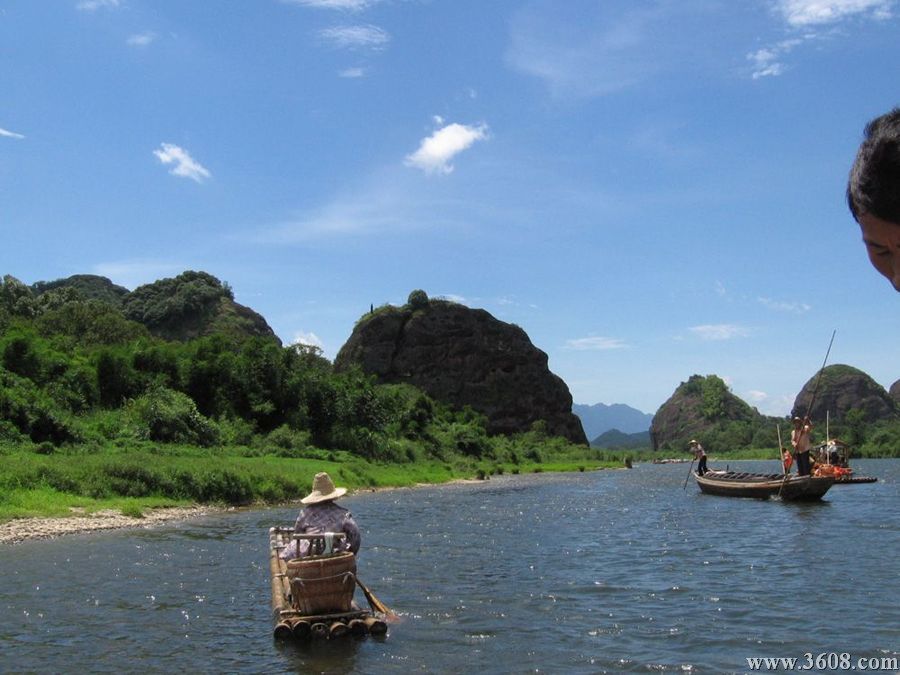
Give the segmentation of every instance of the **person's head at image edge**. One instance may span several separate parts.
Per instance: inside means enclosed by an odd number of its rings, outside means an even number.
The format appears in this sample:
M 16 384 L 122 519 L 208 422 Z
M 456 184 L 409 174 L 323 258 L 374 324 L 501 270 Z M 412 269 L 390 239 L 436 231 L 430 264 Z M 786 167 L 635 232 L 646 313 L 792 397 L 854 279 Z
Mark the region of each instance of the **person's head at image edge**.
M 851 213 L 860 226 L 870 261 L 877 271 L 888 279 L 896 290 L 900 293 L 900 106 L 870 121 L 865 127 L 864 138 L 851 169 L 847 190 L 847 200 Z

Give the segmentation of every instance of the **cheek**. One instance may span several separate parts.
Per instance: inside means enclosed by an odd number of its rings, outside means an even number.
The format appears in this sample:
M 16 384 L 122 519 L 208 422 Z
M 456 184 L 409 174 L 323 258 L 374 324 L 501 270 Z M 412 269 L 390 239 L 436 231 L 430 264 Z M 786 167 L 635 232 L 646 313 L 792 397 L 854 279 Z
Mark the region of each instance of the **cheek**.
M 893 264 L 891 256 L 876 255 L 876 254 L 870 252 L 868 256 L 871 263 L 878 272 L 884 276 L 890 279 L 893 277 Z

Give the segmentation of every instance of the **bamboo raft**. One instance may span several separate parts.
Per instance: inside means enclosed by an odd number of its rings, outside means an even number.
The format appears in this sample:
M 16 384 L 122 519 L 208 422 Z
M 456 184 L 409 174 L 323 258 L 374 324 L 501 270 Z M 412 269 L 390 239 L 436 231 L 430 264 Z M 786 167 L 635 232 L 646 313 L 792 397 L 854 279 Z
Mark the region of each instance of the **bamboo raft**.
M 275 639 L 309 640 L 332 639 L 346 636 L 385 635 L 388 628 L 384 618 L 372 611 L 361 609 L 352 600 L 353 589 L 358 582 L 355 575 L 355 559 L 353 554 L 346 553 L 307 556 L 302 559 L 287 561 L 281 559 L 280 553 L 293 539 L 309 541 L 313 551 L 323 551 L 325 535 L 296 535 L 293 528 L 273 527 L 269 529 L 270 551 L 271 599 Z M 298 567 L 307 564 L 317 570 L 313 574 L 321 574 L 322 570 L 338 572 L 325 577 L 303 580 L 293 575 Z M 352 565 L 346 565 L 347 556 L 352 559 Z M 337 538 L 344 535 L 333 535 Z

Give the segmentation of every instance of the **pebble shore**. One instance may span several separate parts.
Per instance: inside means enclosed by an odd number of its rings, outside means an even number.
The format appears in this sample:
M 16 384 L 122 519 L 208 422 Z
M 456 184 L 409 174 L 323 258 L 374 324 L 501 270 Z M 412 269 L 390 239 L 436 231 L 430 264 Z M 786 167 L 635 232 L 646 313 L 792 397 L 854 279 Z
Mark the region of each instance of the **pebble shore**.
M 171 508 L 148 509 L 141 518 L 126 516 L 115 510 L 103 510 L 91 513 L 81 513 L 74 508 L 72 516 L 48 518 L 23 518 L 0 523 L 0 544 L 12 544 L 26 540 L 50 538 L 80 532 L 125 528 L 143 528 L 150 527 L 166 522 L 202 516 L 217 510 L 210 507 L 178 507 Z

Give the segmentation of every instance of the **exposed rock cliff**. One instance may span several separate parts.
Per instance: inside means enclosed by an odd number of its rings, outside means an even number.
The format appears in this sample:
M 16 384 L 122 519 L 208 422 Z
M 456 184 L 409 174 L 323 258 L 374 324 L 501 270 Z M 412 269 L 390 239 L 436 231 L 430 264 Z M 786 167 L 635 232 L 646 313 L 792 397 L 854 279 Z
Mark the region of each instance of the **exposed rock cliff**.
M 896 380 L 891 386 L 889 390 L 890 395 L 898 406 L 900 408 L 900 380 Z
M 360 320 L 334 362 L 338 370 L 357 364 L 384 383 L 411 383 L 437 399 L 458 407 L 469 406 L 486 416 L 490 433 L 511 433 L 527 431 L 534 422 L 544 419 L 548 434 L 562 436 L 575 443 L 588 444 L 579 419 L 572 412 L 572 397 L 565 383 L 549 370 L 547 354 L 535 347 L 521 328 L 499 321 L 486 311 L 440 300 L 429 300 L 422 290 L 410 294 L 410 303 L 403 307 L 382 307 Z
M 815 421 L 826 419 L 826 412 L 833 421 L 840 421 L 849 410 L 856 409 L 862 411 L 865 421 L 871 422 L 896 416 L 898 412 L 897 403 L 887 391 L 867 374 L 851 366 L 838 364 L 824 368 L 816 391 L 816 385 L 819 374 L 814 375 L 804 386 L 796 398 L 791 415 L 802 416 L 806 414 L 814 392 L 816 396 L 809 416 Z
M 736 445 L 738 441 L 747 442 L 741 436 L 754 433 L 753 425 L 758 424 L 763 418 L 755 409 L 730 392 L 722 379 L 714 375 L 706 376 L 692 375 L 687 382 L 681 383 L 671 397 L 662 405 L 653 418 L 650 430 L 651 443 L 654 450 L 663 449 L 685 450 L 693 437 L 699 439 L 707 449 L 726 450 L 731 448 L 725 447 L 715 447 L 714 436 L 719 445 L 728 445 L 727 435 L 723 431 L 731 431 Z M 726 428 L 733 422 L 744 423 L 731 429 Z

